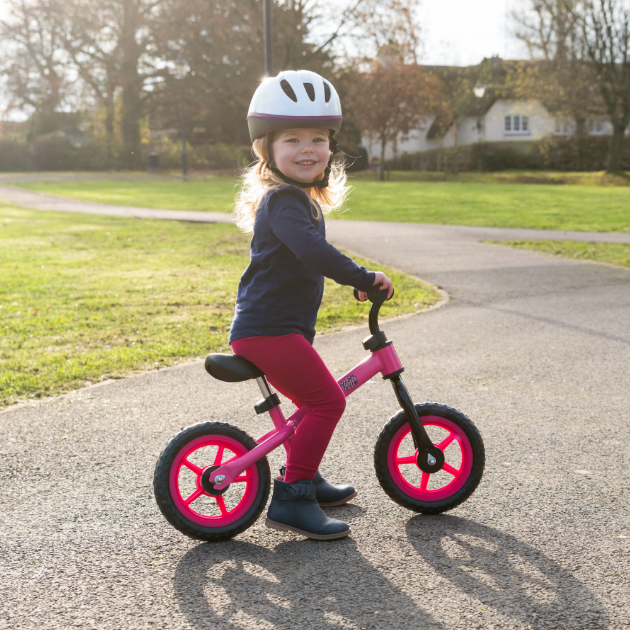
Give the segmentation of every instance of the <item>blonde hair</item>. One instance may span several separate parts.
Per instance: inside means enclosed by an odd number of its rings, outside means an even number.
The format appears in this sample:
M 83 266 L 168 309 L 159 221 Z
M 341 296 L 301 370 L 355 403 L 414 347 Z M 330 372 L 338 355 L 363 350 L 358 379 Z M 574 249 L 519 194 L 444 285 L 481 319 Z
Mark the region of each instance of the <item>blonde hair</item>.
M 286 185 L 284 181 L 267 167 L 271 162 L 270 146 L 273 141 L 273 131 L 253 141 L 252 150 L 257 160 L 241 173 L 242 184 L 235 197 L 234 214 L 237 226 L 246 233 L 252 233 L 257 210 L 264 196 L 268 191 Z M 342 206 L 350 190 L 346 185 L 347 178 L 343 162 L 332 162 L 328 186 L 324 188 L 315 187 L 304 190 L 311 200 L 315 213 L 316 218 L 320 218 L 321 214 L 326 215 Z M 323 172 L 317 179 L 323 179 Z

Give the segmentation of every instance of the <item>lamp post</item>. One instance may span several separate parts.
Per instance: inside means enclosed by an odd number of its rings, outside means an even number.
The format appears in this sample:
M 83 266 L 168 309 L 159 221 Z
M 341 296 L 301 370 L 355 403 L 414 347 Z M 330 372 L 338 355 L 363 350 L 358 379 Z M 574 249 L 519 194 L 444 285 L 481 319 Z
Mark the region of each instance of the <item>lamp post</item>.
M 180 100 L 181 122 L 182 146 L 182 177 L 183 181 L 187 181 L 187 162 L 186 147 L 185 124 L 184 95 L 184 79 L 188 71 L 188 66 L 181 54 L 175 63 L 177 77 L 180 81 Z
M 478 142 L 478 171 L 481 172 L 482 170 L 481 143 L 482 141 L 482 128 L 481 115 L 479 115 L 477 120 Z M 486 85 L 476 85 L 473 89 L 474 94 L 477 99 L 481 100 L 484 96 L 486 89 Z
M 273 49 L 272 40 L 272 0 L 264 0 L 264 9 L 263 18 L 264 32 L 265 54 L 265 69 L 267 78 L 272 76 L 272 53 Z

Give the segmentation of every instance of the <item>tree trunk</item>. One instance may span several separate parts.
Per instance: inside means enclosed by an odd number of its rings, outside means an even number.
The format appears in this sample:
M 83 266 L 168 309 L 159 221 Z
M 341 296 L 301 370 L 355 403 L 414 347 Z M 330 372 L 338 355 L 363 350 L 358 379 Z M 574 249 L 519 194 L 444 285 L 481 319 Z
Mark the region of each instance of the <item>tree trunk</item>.
M 385 176 L 384 168 L 385 160 L 385 154 L 387 138 L 385 134 L 381 134 L 381 147 L 380 170 L 380 180 L 384 182 Z
M 120 47 L 122 54 L 122 61 L 120 71 L 122 94 L 122 106 L 121 127 L 123 146 L 123 152 L 122 161 L 124 166 L 131 168 L 140 164 L 140 151 L 141 145 L 140 126 L 143 110 L 141 98 L 142 80 L 138 72 L 138 65 L 140 54 L 140 50 L 136 40 L 138 16 L 136 12 L 135 3 L 130 0 L 125 0 L 123 30 L 120 41 Z
M 619 173 L 622 169 L 622 158 L 624 143 L 624 133 L 627 126 L 627 121 L 618 119 L 613 122 L 613 133 L 610 142 L 607 169 L 606 169 L 608 173 Z
M 576 146 L 576 170 L 583 171 L 588 169 L 588 165 L 586 143 L 587 138 L 586 119 L 578 114 L 574 116 L 576 126 L 575 130 Z

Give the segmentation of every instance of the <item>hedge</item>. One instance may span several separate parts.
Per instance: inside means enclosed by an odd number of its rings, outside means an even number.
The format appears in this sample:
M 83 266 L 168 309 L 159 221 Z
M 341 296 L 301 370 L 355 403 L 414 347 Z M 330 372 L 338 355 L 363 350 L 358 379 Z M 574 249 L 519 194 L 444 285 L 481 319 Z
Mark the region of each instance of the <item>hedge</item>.
M 386 169 L 399 170 L 448 171 L 473 170 L 477 168 L 480 151 L 483 171 L 496 171 L 517 169 L 567 171 L 600 171 L 606 169 L 610 136 L 595 136 L 584 139 L 580 148 L 575 137 L 551 137 L 536 141 L 522 142 L 488 142 L 445 149 L 436 149 L 424 152 L 404 154 L 386 162 Z M 622 170 L 630 170 L 630 139 L 626 139 L 622 162 Z
M 171 169 L 181 167 L 181 144 L 165 140 L 148 145 L 144 145 L 141 153 L 135 161 L 123 163 L 120 154 L 116 152 L 108 156 L 106 146 L 100 143 L 88 142 L 76 144 L 62 133 L 54 133 L 38 137 L 29 143 L 6 139 L 0 139 L 0 172 L 47 171 L 97 171 L 128 168 L 147 169 L 148 154 L 154 152 L 159 155 L 160 168 Z M 201 170 L 210 169 L 235 169 L 252 161 L 250 148 L 224 144 L 208 144 L 187 147 L 188 166 Z

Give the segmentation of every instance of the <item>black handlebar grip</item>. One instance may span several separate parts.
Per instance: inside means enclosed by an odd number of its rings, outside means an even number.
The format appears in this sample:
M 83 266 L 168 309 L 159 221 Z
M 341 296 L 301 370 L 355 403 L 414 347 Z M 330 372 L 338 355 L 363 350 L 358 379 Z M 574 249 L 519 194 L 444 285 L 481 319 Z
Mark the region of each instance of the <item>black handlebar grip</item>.
M 367 299 L 371 302 L 382 303 L 389 300 L 393 298 L 395 293 L 394 289 L 392 289 L 392 294 L 390 298 L 383 298 L 383 294 L 387 294 L 385 291 L 381 292 L 381 285 L 375 285 L 367 291 Z M 354 298 L 359 302 L 359 291 L 354 287 L 353 292 Z

